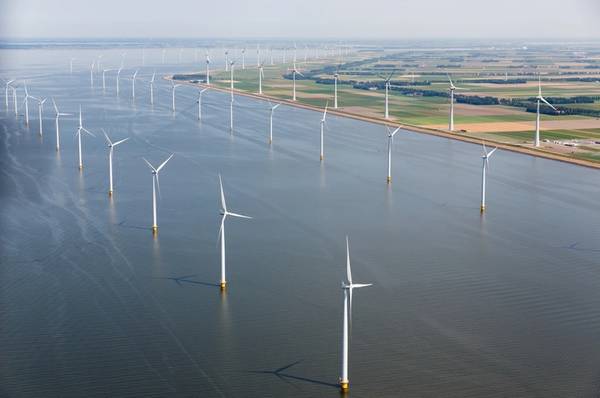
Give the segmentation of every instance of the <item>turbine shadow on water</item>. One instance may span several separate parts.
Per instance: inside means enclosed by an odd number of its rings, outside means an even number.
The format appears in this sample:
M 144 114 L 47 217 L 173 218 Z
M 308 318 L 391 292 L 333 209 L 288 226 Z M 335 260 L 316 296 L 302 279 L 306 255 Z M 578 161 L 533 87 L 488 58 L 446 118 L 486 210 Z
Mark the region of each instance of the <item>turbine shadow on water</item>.
M 197 276 L 197 274 L 193 274 L 191 275 L 187 275 L 175 277 L 164 277 L 154 278 L 156 279 L 160 279 L 174 281 L 178 286 L 183 287 L 183 283 L 189 284 L 193 284 L 206 286 L 213 287 L 220 287 L 220 285 L 219 284 L 200 281 L 192 280 L 188 279 Z
M 289 364 L 274 370 L 252 371 L 248 371 L 248 373 L 259 374 L 266 374 L 273 375 L 285 382 L 289 384 L 289 380 L 294 380 L 314 384 L 330 387 L 338 389 L 340 385 L 335 383 L 331 383 L 324 381 L 295 375 L 284 372 L 303 361 L 299 360 Z

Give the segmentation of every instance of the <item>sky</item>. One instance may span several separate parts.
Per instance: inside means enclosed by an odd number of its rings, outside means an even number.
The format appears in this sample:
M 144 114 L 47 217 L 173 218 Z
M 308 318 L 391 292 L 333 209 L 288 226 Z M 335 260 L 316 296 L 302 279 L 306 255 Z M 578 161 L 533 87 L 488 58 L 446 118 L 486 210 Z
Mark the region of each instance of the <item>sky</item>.
M 0 0 L 0 38 L 115 38 L 119 37 L 168 38 L 176 37 L 187 38 L 333 38 L 380 39 L 480 38 L 600 39 L 600 0 L 450 0 L 319 0 L 169 0 L 165 1 L 145 0 Z

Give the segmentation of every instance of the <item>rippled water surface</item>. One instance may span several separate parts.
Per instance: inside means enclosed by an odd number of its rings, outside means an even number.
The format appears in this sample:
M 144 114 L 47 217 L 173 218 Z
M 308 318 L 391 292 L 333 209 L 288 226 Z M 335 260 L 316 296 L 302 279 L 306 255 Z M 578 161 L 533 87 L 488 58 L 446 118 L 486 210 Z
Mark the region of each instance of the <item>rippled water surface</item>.
M 488 213 L 479 216 L 481 147 L 401 130 L 395 139 L 392 186 L 386 186 L 386 135 L 382 126 L 330 116 L 325 139 L 325 162 L 319 164 L 319 113 L 283 106 L 275 110 L 273 146 L 267 146 L 269 103 L 236 96 L 233 135 L 229 131 L 229 95 L 210 91 L 204 94 L 202 124 L 196 120 L 196 89 L 178 88 L 176 114 L 170 111 L 170 82 L 158 81 L 155 106 L 149 104 L 148 80 L 155 69 L 160 74 L 197 69 L 189 52 L 181 65 L 174 62 L 172 51 L 163 66 L 160 50 L 148 51 L 133 102 L 129 77 L 140 62 L 127 55 L 119 98 L 115 93 L 114 72 L 107 72 L 107 90 L 101 90 L 101 74 L 95 74 L 95 88 L 90 87 L 89 64 L 101 52 L 105 68 L 118 66 L 122 49 L 1 50 L 0 76 L 19 79 L 19 115 L 16 119 L 11 105 L 0 113 L 0 395 L 12 397 L 173 396 L 301 397 L 338 396 L 342 301 L 340 282 L 344 276 L 345 234 L 349 235 L 354 279 L 375 286 L 355 292 L 350 353 L 351 396 L 364 397 L 535 397 L 598 396 L 600 379 L 600 174 L 595 170 L 503 151 L 495 152 L 488 177 Z M 31 96 L 54 97 L 62 112 L 76 113 L 82 105 L 84 124 L 97 137 L 83 136 L 84 170 L 77 170 L 76 117 L 61 119 L 62 149 L 55 152 L 53 109 L 49 99 L 45 105 L 43 138 L 38 135 L 37 105 L 31 101 L 31 126 L 24 126 L 22 79 L 27 81 Z M 228 292 L 219 293 L 219 251 L 217 245 L 219 222 L 218 172 L 222 174 L 230 210 L 253 216 L 252 220 L 230 219 L 227 224 Z M 158 238 L 151 235 L 151 175 L 142 157 L 158 164 L 171 153 L 176 154 L 161 172 Z M 115 194 L 108 198 L 107 150 L 100 128 L 116 139 L 132 138 L 115 150 Z M 70 56 L 76 57 L 73 75 L 68 68 Z

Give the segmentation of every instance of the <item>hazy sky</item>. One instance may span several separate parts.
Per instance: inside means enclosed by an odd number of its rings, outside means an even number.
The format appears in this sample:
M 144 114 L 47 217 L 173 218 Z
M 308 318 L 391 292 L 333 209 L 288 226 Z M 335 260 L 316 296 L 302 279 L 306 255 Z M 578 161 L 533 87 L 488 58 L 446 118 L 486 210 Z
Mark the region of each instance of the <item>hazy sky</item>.
M 168 37 L 272 37 L 387 38 L 391 39 L 414 38 L 475 38 L 498 37 L 561 38 L 600 38 L 600 0 L 362 0 L 210 0 L 25 0 L 0 0 L 0 37 L 145 37 L 149 38 Z

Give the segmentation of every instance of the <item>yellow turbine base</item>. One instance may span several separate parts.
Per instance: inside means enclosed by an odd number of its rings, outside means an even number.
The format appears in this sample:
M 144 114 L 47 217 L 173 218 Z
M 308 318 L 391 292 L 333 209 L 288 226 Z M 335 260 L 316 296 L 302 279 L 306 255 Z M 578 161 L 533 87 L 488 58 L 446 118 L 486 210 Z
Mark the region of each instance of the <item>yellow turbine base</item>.
M 83 165 L 79 165 L 79 170 L 81 171 L 83 169 Z
M 155 224 L 155 226 L 152 226 L 152 230 L 153 234 L 157 234 L 158 230 L 158 228 Z
M 387 178 L 387 183 L 390 184 L 391 182 L 391 178 L 389 175 Z
M 480 211 L 482 214 L 485 210 L 485 206 L 482 205 L 480 208 Z
M 226 290 L 226 282 L 222 281 L 224 282 L 220 282 L 220 290 L 222 291 Z
M 349 390 L 349 381 L 341 381 L 340 384 L 340 388 L 342 392 L 348 392 Z
M 323 155 L 320 155 L 320 160 L 322 161 L 324 159 Z
M 114 191 L 110 190 L 108 192 L 109 197 L 112 197 L 113 192 Z

